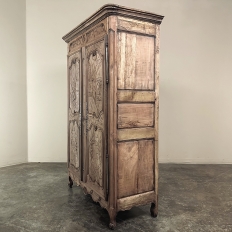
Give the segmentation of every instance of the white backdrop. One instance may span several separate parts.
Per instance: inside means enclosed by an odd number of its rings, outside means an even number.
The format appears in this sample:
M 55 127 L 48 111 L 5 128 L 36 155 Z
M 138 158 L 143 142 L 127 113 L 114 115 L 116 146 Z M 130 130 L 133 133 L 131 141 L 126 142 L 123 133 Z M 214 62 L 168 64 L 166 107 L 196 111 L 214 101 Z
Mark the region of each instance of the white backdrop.
M 14 164 L 27 162 L 27 100 L 26 95 L 27 91 L 26 88 L 26 1 L 24 0 L 17 1 L 13 0 L 0 0 L 0 167 Z
M 232 49 L 231 43 L 232 33 L 232 0 L 203 0 L 199 1 L 189 0 L 118 0 L 111 2 L 130 7 L 149 11 L 164 15 L 165 17 L 161 26 L 161 59 L 160 82 L 160 162 L 199 163 L 232 163 L 232 145 L 231 141 L 232 135 Z M 109 1 L 105 0 L 91 1 L 69 0 L 26 0 L 27 80 L 28 112 L 28 161 L 53 162 L 66 161 L 67 132 L 66 128 L 67 114 L 66 116 L 67 94 L 66 69 L 66 43 L 60 38 L 97 10 Z

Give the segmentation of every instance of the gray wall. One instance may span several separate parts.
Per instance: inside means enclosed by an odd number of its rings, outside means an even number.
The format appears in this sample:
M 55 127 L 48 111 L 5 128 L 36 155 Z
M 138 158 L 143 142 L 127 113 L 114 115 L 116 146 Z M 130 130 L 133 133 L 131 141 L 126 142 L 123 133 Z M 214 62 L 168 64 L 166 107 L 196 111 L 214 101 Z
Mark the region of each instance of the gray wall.
M 231 44 L 232 30 L 232 0 L 145 0 L 141 1 L 129 0 L 110 1 L 125 6 L 163 14 L 165 18 L 161 26 L 161 59 L 160 82 L 160 162 L 203 163 L 232 163 L 232 148 L 230 139 L 232 138 L 232 93 L 231 89 L 232 83 L 232 48 Z M 108 0 L 89 1 L 67 0 L 27 0 L 27 46 L 28 122 L 28 153 L 29 161 L 66 161 L 66 119 L 67 90 L 66 77 L 66 43 L 60 38 L 72 29 L 98 9 L 104 4 L 108 3 Z
M 0 0 L 0 166 L 5 166 L 20 163 L 27 162 L 27 115 L 26 82 L 26 1 L 22 0 L 18 1 L 12 0 Z

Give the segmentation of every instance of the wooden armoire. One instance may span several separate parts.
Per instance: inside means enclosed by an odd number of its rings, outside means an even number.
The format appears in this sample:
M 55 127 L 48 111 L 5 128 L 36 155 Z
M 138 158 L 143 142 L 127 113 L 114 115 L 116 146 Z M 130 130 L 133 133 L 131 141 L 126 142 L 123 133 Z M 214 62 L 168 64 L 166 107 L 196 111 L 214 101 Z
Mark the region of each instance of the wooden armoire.
M 118 211 L 127 210 L 135 206 L 151 203 L 150 213 L 156 218 L 158 209 L 158 124 L 159 102 L 159 36 L 160 26 L 163 16 L 152 13 L 111 4 L 104 6 L 74 29 L 63 37 L 68 46 L 67 64 L 68 78 L 68 162 L 69 184 L 71 188 L 74 183 L 81 186 L 86 194 L 90 194 L 93 200 L 97 202 L 108 211 L 110 218 L 110 228 L 114 228 L 116 224 L 116 216 Z

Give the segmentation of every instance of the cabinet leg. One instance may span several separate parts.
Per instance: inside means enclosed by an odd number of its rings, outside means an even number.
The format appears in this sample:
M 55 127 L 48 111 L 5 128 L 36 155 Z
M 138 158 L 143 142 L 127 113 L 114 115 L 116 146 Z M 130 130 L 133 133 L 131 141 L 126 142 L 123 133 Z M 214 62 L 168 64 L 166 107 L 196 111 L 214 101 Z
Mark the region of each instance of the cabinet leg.
M 109 227 L 111 230 L 115 230 L 114 229 L 116 226 L 116 216 L 117 214 L 115 210 L 111 210 L 109 213 L 110 220 Z
M 71 189 L 73 185 L 73 182 L 70 176 L 69 177 L 69 181 L 68 185 Z
M 158 203 L 156 200 L 156 203 L 151 203 L 150 211 L 151 215 L 151 216 L 156 218 L 158 215 Z

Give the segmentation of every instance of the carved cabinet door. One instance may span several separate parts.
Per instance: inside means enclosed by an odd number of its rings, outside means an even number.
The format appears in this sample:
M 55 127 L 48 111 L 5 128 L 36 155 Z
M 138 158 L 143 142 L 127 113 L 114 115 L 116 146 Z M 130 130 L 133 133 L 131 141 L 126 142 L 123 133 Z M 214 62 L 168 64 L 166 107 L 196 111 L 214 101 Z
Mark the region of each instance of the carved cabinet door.
M 95 43 L 85 47 L 85 68 L 86 76 L 84 86 L 85 84 L 86 112 L 86 141 L 85 164 L 84 177 L 86 181 L 90 188 L 94 190 L 101 198 L 106 199 L 107 193 L 107 176 L 106 172 L 107 168 L 106 156 L 107 150 L 107 107 L 106 96 L 107 92 L 106 83 L 106 43 L 105 38 Z
M 81 89 L 82 83 L 82 69 L 81 50 L 68 57 L 68 81 L 69 95 L 68 100 L 69 104 L 68 115 L 68 164 L 71 169 L 77 174 L 76 176 L 80 181 L 81 175 L 81 168 L 82 156 L 81 158 L 82 150 L 81 127 L 82 103 L 81 105 L 82 99 L 82 93 Z

